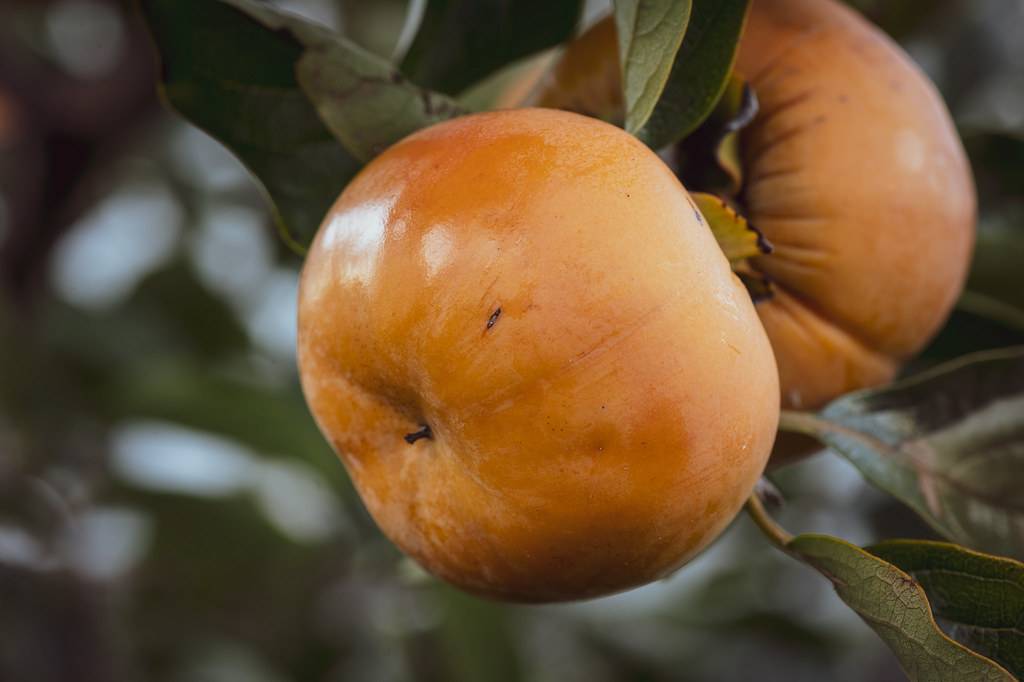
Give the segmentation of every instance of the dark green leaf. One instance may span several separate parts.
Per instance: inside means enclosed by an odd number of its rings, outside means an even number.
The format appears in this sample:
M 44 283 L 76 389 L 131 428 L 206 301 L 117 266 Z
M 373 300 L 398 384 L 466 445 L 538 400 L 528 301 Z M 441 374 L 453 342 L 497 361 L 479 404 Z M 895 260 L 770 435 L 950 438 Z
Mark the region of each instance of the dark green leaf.
M 1024 261 L 1024 225 L 1011 227 L 1007 225 L 986 228 L 978 231 L 976 246 L 967 285 L 968 291 L 985 296 L 1015 308 L 1020 312 L 1020 317 L 1024 318 L 1024 270 L 1021 266 Z
M 294 30 L 307 49 L 299 61 L 297 71 L 300 83 L 315 104 L 323 120 L 335 135 L 356 158 L 367 163 L 390 145 L 421 128 L 463 114 L 462 110 L 450 98 L 414 86 L 386 61 L 325 30 L 310 26 Z
M 444 610 L 447 616 L 440 625 L 438 632 L 441 641 L 448 651 L 458 673 L 455 679 L 492 682 L 516 682 L 524 679 L 520 655 L 512 644 L 515 640 L 510 631 L 509 622 L 501 617 L 501 606 L 493 602 L 475 598 L 440 582 L 435 582 L 433 592 L 440 603 L 444 604 Z
M 959 543 L 999 555 L 1024 558 L 1024 347 L 971 355 L 915 377 L 881 389 L 849 394 L 831 403 L 817 416 L 791 412 L 783 417 L 783 427 L 814 435 L 851 461 L 872 482 L 910 506 L 944 536 Z
M 972 649 L 997 661 L 1019 678 L 1024 676 L 1024 564 L 1013 560 L 975 552 L 953 544 L 925 541 L 896 540 L 882 543 L 867 550 L 916 578 L 928 595 L 933 611 L 954 638 Z
M 679 141 L 698 127 L 711 112 L 726 88 L 735 58 L 749 0 L 695 0 L 686 34 L 676 56 L 669 78 L 650 117 L 637 132 L 638 137 L 655 150 Z
M 337 463 L 303 403 L 298 386 L 276 386 L 246 377 L 220 373 L 179 360 L 167 360 L 148 364 L 146 372 L 134 371 L 120 372 L 98 396 L 100 405 L 111 418 L 147 418 L 164 420 L 231 438 L 265 454 L 277 457 L 294 457 L 304 459 L 328 473 L 336 472 Z
M 1007 221 L 988 225 L 979 230 L 967 286 L 946 324 L 921 355 L 906 370 L 913 372 L 938 361 L 948 360 L 968 353 L 1024 343 L 1024 269 L 1020 265 L 1024 260 L 1024 224 L 1015 228 L 1012 215 Z
M 429 0 L 421 26 L 401 66 L 402 72 L 418 85 L 454 95 L 495 71 L 519 59 L 561 43 L 571 37 L 578 21 L 582 4 L 580 0 L 451 0 Z
M 273 204 L 282 235 L 295 247 L 308 244 L 331 204 L 360 165 L 329 132 L 296 80 L 295 67 L 304 50 L 291 33 L 270 28 L 259 19 L 276 16 L 264 11 L 259 18 L 226 3 L 207 0 L 139 0 L 162 59 L 162 93 L 169 105 L 231 149 L 259 180 Z
M 635 134 L 649 119 L 662 94 L 689 23 L 692 4 L 691 0 L 663 0 L 643 2 L 639 0 L 617 0 L 614 4 L 616 25 L 623 78 L 622 84 L 625 107 L 625 129 Z
M 986 222 L 991 221 L 993 212 L 1012 207 L 1003 203 L 1008 199 L 1012 201 L 1019 196 L 1020 189 L 1024 184 L 1024 129 L 1015 132 L 1007 130 L 989 130 L 987 125 L 959 130 L 977 181 L 980 205 L 986 208 Z M 962 48 L 967 44 L 957 47 Z
M 879 636 L 893 652 L 910 679 L 915 682 L 960 682 L 964 680 L 985 680 L 1013 682 L 1014 677 L 997 663 L 970 650 L 948 637 L 936 624 L 925 591 L 913 578 L 889 563 L 845 541 L 825 535 L 807 534 L 794 537 L 785 548 L 823 573 L 833 584 L 837 593 Z
M 1024 344 L 1024 328 L 1016 323 L 1017 309 L 1009 309 L 1003 304 L 970 292 L 965 292 L 944 326 L 922 353 L 903 368 L 904 376 L 911 376 L 943 362 L 947 362 L 968 354 L 986 350 L 994 350 Z
M 1001 299 L 971 290 L 965 290 L 957 303 L 957 309 L 991 320 L 1000 324 L 1003 328 L 1024 334 L 1024 309 L 1005 302 Z

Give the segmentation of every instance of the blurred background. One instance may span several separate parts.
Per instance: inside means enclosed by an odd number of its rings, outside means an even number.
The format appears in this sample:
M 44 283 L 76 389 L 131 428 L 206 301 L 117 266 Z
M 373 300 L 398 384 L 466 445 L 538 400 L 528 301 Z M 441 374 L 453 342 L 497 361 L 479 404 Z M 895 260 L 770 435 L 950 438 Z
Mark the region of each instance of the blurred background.
M 839 602 L 824 579 L 769 547 L 745 517 L 688 569 L 666 581 L 611 598 L 549 608 L 506 606 L 475 599 L 439 584 L 398 553 L 376 530 L 304 407 L 294 365 L 296 280 L 300 259 L 281 246 L 259 190 L 238 162 L 209 137 L 161 108 L 155 95 L 153 52 L 131 6 L 108 0 L 0 0 L 0 680 L 41 682 L 147 680 L 174 682 L 398 681 L 901 680 L 895 661 L 870 630 Z M 972 286 L 1011 303 L 1024 303 L 1024 237 L 1024 4 L 1019 0 L 860 0 L 856 4 L 903 44 L 939 85 L 957 119 L 974 164 L 981 196 L 981 238 Z M 827 453 L 775 476 L 787 500 L 779 519 L 791 529 L 830 532 L 862 545 L 884 537 L 929 535 L 906 510 L 865 486 L 851 467 Z M 405 0 L 291 0 L 275 3 L 339 29 L 381 55 L 391 54 L 405 21 Z M 974 349 L 1022 341 L 1020 333 L 982 319 L 968 301 L 917 366 Z M 606 5 L 592 1 L 587 16 L 598 16 Z

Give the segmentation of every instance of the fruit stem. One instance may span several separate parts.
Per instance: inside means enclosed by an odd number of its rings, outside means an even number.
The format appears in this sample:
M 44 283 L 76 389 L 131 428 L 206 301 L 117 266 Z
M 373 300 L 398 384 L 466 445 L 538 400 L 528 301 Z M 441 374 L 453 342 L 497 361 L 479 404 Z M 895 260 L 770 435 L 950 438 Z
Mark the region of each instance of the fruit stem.
M 828 430 L 829 423 L 812 413 L 790 410 L 782 410 L 780 413 L 779 424 L 779 429 L 783 431 L 794 432 L 813 437 L 820 441 L 820 434 Z
M 431 427 L 427 424 L 423 424 L 419 430 L 407 434 L 403 437 L 406 442 L 411 445 L 417 441 L 424 438 L 429 439 L 433 438 Z
M 754 522 L 766 537 L 778 548 L 788 552 L 788 545 L 794 536 L 776 523 L 767 512 L 760 497 L 756 493 L 751 495 L 746 504 L 746 510 Z

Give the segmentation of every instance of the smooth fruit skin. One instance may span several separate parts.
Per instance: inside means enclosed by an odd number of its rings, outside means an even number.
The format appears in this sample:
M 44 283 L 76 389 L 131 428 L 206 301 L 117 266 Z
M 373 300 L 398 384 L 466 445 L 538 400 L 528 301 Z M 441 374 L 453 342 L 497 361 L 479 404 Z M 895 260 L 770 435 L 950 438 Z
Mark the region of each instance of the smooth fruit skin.
M 735 67 L 755 88 L 761 111 L 740 138 L 745 182 L 740 200 L 742 213 L 775 245 L 773 254 L 756 259 L 754 266 L 775 281 L 776 296 L 756 305 L 778 360 L 783 407 L 813 409 L 846 392 L 889 382 L 905 360 L 920 350 L 946 319 L 965 281 L 974 238 L 975 190 L 966 156 L 944 104 L 930 82 L 894 42 L 852 10 L 833 0 L 752 0 Z M 609 88 L 608 65 L 617 61 L 614 25 L 610 18 L 599 23 L 567 50 L 560 64 L 534 88 L 533 100 L 574 109 L 576 101 L 603 102 Z M 591 100 L 582 94 L 585 70 L 593 82 Z M 572 81 L 574 87 L 560 96 L 561 83 Z M 562 72 L 572 64 L 576 72 L 571 80 Z M 620 90 L 615 71 L 613 89 Z
M 942 325 L 963 287 L 974 241 L 975 193 L 968 162 L 945 105 L 929 81 L 895 43 L 853 11 L 832 0 L 754 0 L 736 65 L 757 92 L 762 110 L 742 139 L 743 163 L 748 179 L 742 199 L 750 218 L 771 239 L 776 251 L 755 265 L 776 282 L 777 295 L 758 311 L 776 350 L 786 406 L 815 408 L 842 392 L 890 381 L 903 360 L 916 353 Z
M 772 352 L 749 299 L 673 173 L 642 144 L 616 127 L 568 112 L 528 109 L 465 116 L 418 132 L 378 156 L 350 183 L 323 223 L 302 271 L 299 307 L 299 364 L 305 395 L 318 424 L 343 460 L 371 514 L 392 541 L 436 575 L 477 594 L 517 601 L 554 601 L 593 597 L 637 586 L 672 572 L 713 540 L 737 513 L 764 468 L 778 421 L 778 383 Z M 427 424 L 433 437 L 405 441 Z
M 596 118 L 621 126 L 624 119 L 620 70 L 617 49 L 617 37 L 615 23 L 609 18 L 595 24 L 571 43 L 571 48 L 565 51 L 553 64 L 548 60 L 537 60 L 495 101 L 495 108 L 513 108 L 528 100 L 530 105 L 536 107 L 564 109 Z

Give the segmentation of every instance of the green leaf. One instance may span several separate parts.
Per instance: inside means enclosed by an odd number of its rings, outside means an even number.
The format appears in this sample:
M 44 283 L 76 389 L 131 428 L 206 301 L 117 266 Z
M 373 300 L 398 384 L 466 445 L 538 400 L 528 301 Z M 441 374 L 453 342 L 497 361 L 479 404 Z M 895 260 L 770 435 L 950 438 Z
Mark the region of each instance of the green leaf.
M 314 26 L 297 26 L 293 28 L 307 49 L 296 66 L 299 82 L 316 106 L 320 116 L 334 134 L 356 158 L 367 163 L 389 146 L 419 129 L 466 113 L 454 101 L 445 96 L 415 86 L 387 62 L 339 36 Z
M 920 354 L 903 368 L 904 376 L 912 376 L 940 363 L 947 362 L 968 354 L 989 350 L 995 350 L 1024 344 L 1024 322 L 1018 321 L 1019 314 L 1016 309 L 982 295 L 971 292 L 964 292 L 943 328 Z
M 725 200 L 715 195 L 698 192 L 689 192 L 694 207 L 703 218 L 712 232 L 719 246 L 729 261 L 734 272 L 747 289 L 752 301 L 757 302 L 769 299 L 773 296 L 772 281 L 756 271 L 750 265 L 748 259 L 755 256 L 771 253 L 773 248 L 761 232 L 754 227 Z
M 782 427 L 817 437 L 854 464 L 869 481 L 906 503 L 944 536 L 956 542 L 991 553 L 1019 558 L 1024 557 L 1024 347 L 975 354 L 881 389 L 852 393 L 831 403 L 818 416 L 789 412 L 782 417 Z
M 452 0 L 429 0 L 420 28 L 401 65 L 402 72 L 419 85 L 454 95 L 495 71 L 521 58 L 562 43 L 571 37 L 578 22 L 582 5 L 581 0 Z
M 677 54 L 667 82 L 649 118 L 636 132 L 637 136 L 652 148 L 657 149 L 670 145 L 685 137 L 702 123 L 712 111 L 727 86 L 745 18 L 749 0 L 694 0 L 688 28 Z
M 1024 260 L 1024 229 L 1014 223 L 1016 217 L 1011 215 L 1003 219 L 990 217 L 985 226 L 978 231 L 972 264 L 966 287 L 949 319 L 929 345 L 906 370 L 917 371 L 923 366 L 974 352 L 1024 343 L 1024 270 L 1019 266 Z
M 772 249 L 770 244 L 758 230 L 751 225 L 724 200 L 714 195 L 698 192 L 691 192 L 690 196 L 703 216 L 722 250 L 731 263 L 736 263 L 755 256 L 771 253 Z
M 337 463 L 304 404 L 299 386 L 290 384 L 281 386 L 239 373 L 235 375 L 210 369 L 208 365 L 192 363 L 180 356 L 149 363 L 145 371 L 129 370 L 117 372 L 96 396 L 100 407 L 110 419 L 139 418 L 158 419 L 229 437 L 272 457 L 293 457 L 305 460 L 325 473 L 335 473 Z
M 960 682 L 964 680 L 986 680 L 1012 682 L 1015 678 L 997 663 L 974 652 L 950 638 L 936 624 L 925 591 L 912 577 L 892 565 L 860 548 L 834 537 L 805 533 L 792 539 L 785 545 L 786 549 L 818 570 L 832 582 L 839 597 L 854 610 L 878 635 L 894 653 L 910 679 L 916 682 Z
M 953 544 L 925 541 L 893 540 L 868 548 L 869 552 L 898 567 L 916 579 L 928 595 L 934 613 L 954 639 L 998 662 L 1018 677 L 1024 677 L 1024 564 L 1010 559 L 975 552 Z
M 982 295 L 1016 308 L 1024 318 L 1024 268 L 1020 268 L 1024 260 L 1024 226 L 997 225 L 978 230 L 974 254 L 967 286 L 968 291 L 976 295 Z
M 1020 333 L 1024 333 L 1024 309 L 1005 302 L 999 298 L 971 290 L 965 290 L 956 304 L 957 309 L 982 317 L 997 323 L 1006 329 Z
M 161 56 L 162 65 L 160 91 L 169 105 L 232 150 L 258 179 L 272 203 L 282 237 L 297 251 L 310 242 L 322 219 L 349 179 L 358 171 L 360 164 L 332 135 L 298 85 L 294 69 L 304 50 L 291 33 L 271 28 L 259 19 L 275 16 L 264 10 L 257 17 L 226 3 L 207 0 L 140 0 L 140 6 Z
M 623 76 L 622 84 L 625 107 L 625 129 L 635 135 L 649 119 L 662 94 L 688 26 L 692 4 L 691 0 L 666 0 L 642 2 L 638 0 L 617 0 L 614 5 L 621 68 Z

